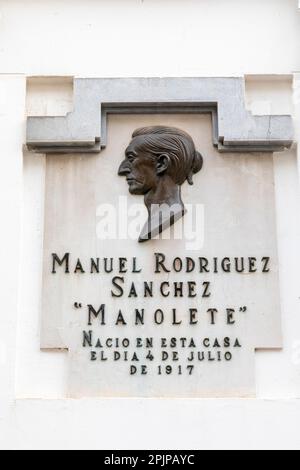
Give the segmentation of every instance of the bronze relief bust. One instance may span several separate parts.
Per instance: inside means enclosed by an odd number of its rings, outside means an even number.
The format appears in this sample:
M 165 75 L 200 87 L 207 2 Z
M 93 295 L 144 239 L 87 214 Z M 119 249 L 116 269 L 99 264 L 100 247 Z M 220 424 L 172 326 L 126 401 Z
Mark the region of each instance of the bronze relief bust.
M 186 182 L 193 185 L 193 175 L 200 171 L 203 165 L 203 159 L 201 155 L 196 149 L 193 140 L 189 134 L 184 131 L 174 127 L 158 126 L 142 127 L 134 131 L 131 141 L 125 152 L 125 158 L 119 168 L 118 175 L 126 177 L 130 194 L 137 195 L 143 195 L 145 204 L 148 210 L 148 220 L 140 236 L 139 241 L 143 242 L 155 237 L 164 230 L 172 225 L 184 215 L 186 211 L 181 195 L 181 186 Z

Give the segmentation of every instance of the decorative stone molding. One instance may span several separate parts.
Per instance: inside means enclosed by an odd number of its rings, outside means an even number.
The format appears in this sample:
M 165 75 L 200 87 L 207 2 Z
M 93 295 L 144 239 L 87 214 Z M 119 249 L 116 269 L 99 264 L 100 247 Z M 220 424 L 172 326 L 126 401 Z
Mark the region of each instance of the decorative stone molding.
M 29 117 L 27 123 L 27 145 L 29 149 L 41 153 L 53 153 L 100 152 L 106 145 L 107 115 L 111 113 L 132 114 L 175 113 L 211 113 L 213 125 L 213 142 L 220 152 L 262 152 L 279 151 L 291 146 L 293 142 L 293 128 L 291 116 L 254 116 L 245 108 L 244 78 L 118 78 L 114 79 L 100 78 L 93 79 L 77 77 L 74 81 L 74 110 L 65 117 Z

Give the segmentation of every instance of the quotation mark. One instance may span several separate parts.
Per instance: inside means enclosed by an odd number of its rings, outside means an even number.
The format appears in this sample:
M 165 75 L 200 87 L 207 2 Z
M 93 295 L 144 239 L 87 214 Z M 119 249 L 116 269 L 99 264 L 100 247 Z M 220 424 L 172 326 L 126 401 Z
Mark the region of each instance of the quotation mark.
M 74 306 L 76 309 L 81 309 L 82 308 L 82 304 L 77 302 L 76 303 L 75 301 Z
M 244 307 L 240 307 L 239 311 L 242 313 L 245 313 L 247 311 L 247 307 L 245 305 Z

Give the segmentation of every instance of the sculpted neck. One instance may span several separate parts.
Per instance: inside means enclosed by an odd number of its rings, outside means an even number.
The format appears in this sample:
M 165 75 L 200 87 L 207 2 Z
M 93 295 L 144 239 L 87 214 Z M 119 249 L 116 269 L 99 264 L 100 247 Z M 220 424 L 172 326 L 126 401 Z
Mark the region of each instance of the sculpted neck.
M 145 199 L 145 204 L 148 210 L 148 220 L 142 230 L 139 240 L 139 242 L 144 242 L 159 235 L 164 230 L 170 227 L 181 218 L 185 215 L 185 208 L 181 198 L 181 187 L 173 182 L 171 178 L 167 176 L 158 179 L 158 183 L 156 187 L 146 194 Z
M 152 205 L 160 205 L 167 204 L 168 206 L 179 205 L 184 211 L 184 205 L 182 201 L 181 194 L 181 187 L 175 183 L 169 176 L 165 176 L 158 179 L 157 186 L 145 195 L 145 204 L 150 215 Z

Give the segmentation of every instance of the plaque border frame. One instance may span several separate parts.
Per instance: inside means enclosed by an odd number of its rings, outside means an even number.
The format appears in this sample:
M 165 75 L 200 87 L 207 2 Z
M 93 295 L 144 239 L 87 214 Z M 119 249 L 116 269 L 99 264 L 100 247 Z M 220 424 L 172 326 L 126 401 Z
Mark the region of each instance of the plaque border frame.
M 206 78 L 74 78 L 74 88 L 73 111 L 64 116 L 52 116 L 28 117 L 26 143 L 29 150 L 44 154 L 99 153 L 107 144 L 107 115 L 112 114 L 189 114 L 208 113 L 212 114 L 213 134 L 213 143 L 220 152 L 271 152 L 282 151 L 292 146 L 294 139 L 292 115 L 272 115 L 256 116 L 246 109 L 245 96 L 245 77 Z

